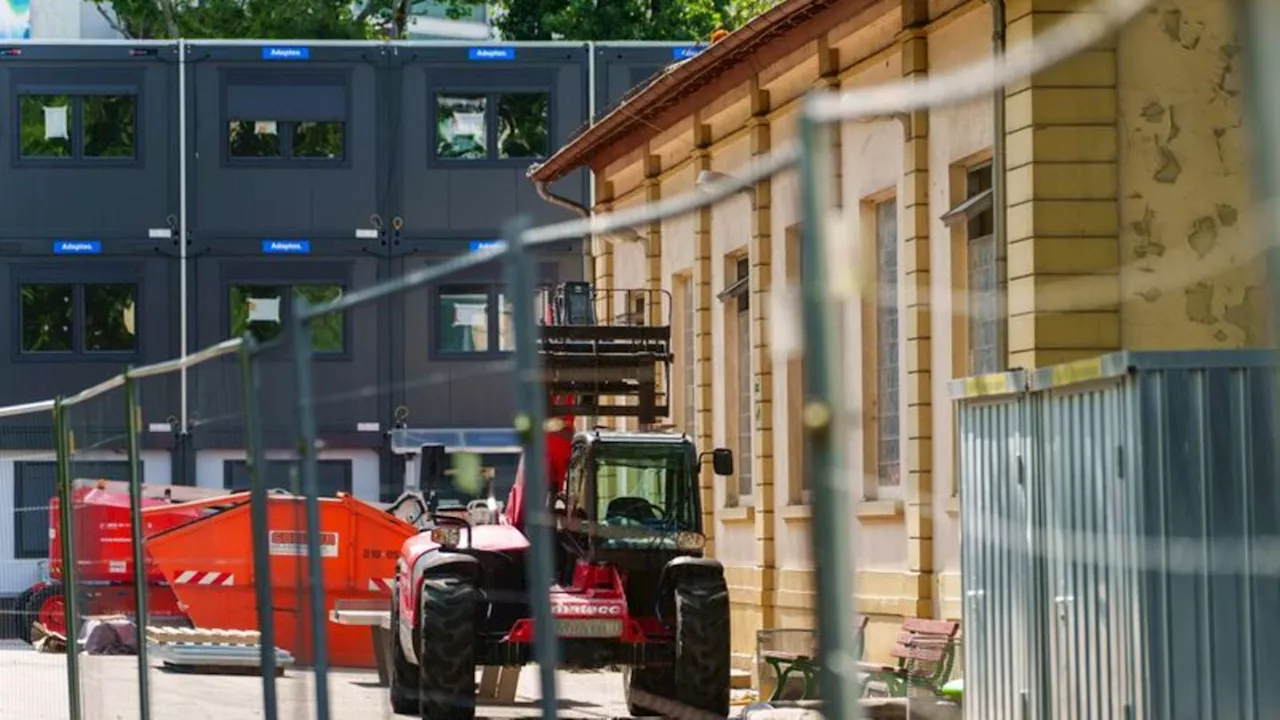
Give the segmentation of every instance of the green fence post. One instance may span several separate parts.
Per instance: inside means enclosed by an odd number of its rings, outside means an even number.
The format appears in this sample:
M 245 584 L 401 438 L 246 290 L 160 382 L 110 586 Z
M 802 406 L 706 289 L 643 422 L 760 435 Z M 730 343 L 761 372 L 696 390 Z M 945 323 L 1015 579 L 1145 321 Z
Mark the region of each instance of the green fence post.
M 808 454 L 805 465 L 812 478 L 813 557 L 817 595 L 817 623 L 820 664 L 819 687 L 825 718 L 858 718 L 859 681 L 853 647 L 851 557 L 847 528 L 848 514 L 847 480 L 840 471 L 840 453 L 836 437 L 836 405 L 844 401 L 831 371 L 832 329 L 824 271 L 825 224 L 833 206 L 830 200 L 830 128 L 815 121 L 807 103 L 799 127 L 801 148 L 799 167 L 802 217 L 802 267 L 813 270 L 802 274 L 802 309 L 804 398 L 803 421 L 808 438 Z
M 278 711 L 276 680 L 276 662 L 273 603 L 271 594 L 268 535 L 269 499 L 264 480 L 260 476 L 260 470 L 264 465 L 264 449 L 262 441 L 262 424 L 256 401 L 259 384 L 259 376 L 253 359 L 258 345 L 250 333 L 245 333 L 239 355 L 241 368 L 245 423 L 246 472 L 250 483 L 250 509 L 254 586 L 259 626 L 260 661 L 262 671 L 264 719 L 276 720 Z
M 136 607 L 135 635 L 137 643 L 137 655 L 140 720 L 150 720 L 150 709 L 148 659 L 146 632 L 149 615 L 148 592 L 148 574 L 146 570 L 144 546 L 144 528 L 142 514 L 142 472 L 140 440 L 142 414 L 136 381 L 127 371 L 124 376 L 123 390 L 125 394 L 129 472 L 131 536 L 134 571 L 134 588 Z
M 59 520 L 61 528 L 61 549 L 62 577 L 65 623 L 67 634 L 67 667 L 69 720 L 82 720 L 78 647 L 79 624 L 78 619 L 78 589 L 74 550 L 74 536 L 70 463 L 70 454 L 73 450 L 72 442 L 68 436 L 63 399 L 60 395 L 55 401 L 53 422 L 55 435 L 56 471 L 59 506 Z
M 318 487 L 318 470 L 316 452 L 317 433 L 314 412 L 311 335 L 311 319 L 308 312 L 309 304 L 305 298 L 299 296 L 294 299 L 292 328 L 298 398 L 301 476 L 305 507 L 307 554 L 307 569 L 309 577 L 311 635 L 315 684 L 316 720 L 330 720 L 327 678 L 329 666 L 322 560 L 319 550 L 320 545 Z
M 540 374 L 536 317 L 532 301 L 534 291 L 533 272 L 523 239 L 530 223 L 525 216 L 518 216 L 505 226 L 507 280 L 512 300 L 516 366 L 513 375 L 517 411 L 514 424 L 523 448 L 525 534 L 531 543 L 527 559 L 529 590 L 533 620 L 535 655 L 538 661 L 541 692 L 540 704 L 543 718 L 557 718 L 557 702 L 555 674 L 559 664 L 559 643 L 550 602 L 551 580 L 555 574 L 551 520 L 546 506 L 549 496 L 544 447 L 545 399 Z

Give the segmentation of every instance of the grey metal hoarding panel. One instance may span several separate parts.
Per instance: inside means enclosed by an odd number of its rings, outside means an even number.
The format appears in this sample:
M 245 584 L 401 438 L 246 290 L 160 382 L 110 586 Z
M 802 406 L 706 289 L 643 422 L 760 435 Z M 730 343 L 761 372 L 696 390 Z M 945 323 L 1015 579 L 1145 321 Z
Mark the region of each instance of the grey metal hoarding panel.
M 585 47 L 464 46 L 396 48 L 394 62 L 399 90 L 387 99 L 388 152 L 392 214 L 403 219 L 402 237 L 427 240 L 451 233 L 492 233 L 502 219 L 523 213 L 540 223 L 567 218 L 568 212 L 540 199 L 525 173 L 538 157 L 501 158 L 499 105 L 505 96 L 547 93 L 546 138 L 544 153 L 549 154 L 564 144 L 587 119 L 589 55 Z M 482 97 L 480 126 L 486 138 L 478 158 L 451 158 L 440 155 L 439 95 L 448 94 Z M 550 186 L 553 192 L 577 203 L 587 202 L 586 171 L 578 171 Z
M 149 229 L 175 226 L 178 209 L 177 156 L 178 137 L 176 45 L 118 45 L 95 46 L 25 45 L 6 48 L 0 55 L 0 124 L 5 130 L 6 172 L 0 174 L 0 193 L 6 198 L 6 212 L 0 238 L 49 237 L 103 239 L 146 237 Z
M 973 394 L 957 404 L 957 439 L 962 511 L 962 572 L 964 596 L 964 623 L 965 711 L 968 716 L 987 718 L 1023 718 L 1022 705 L 1039 698 L 1040 692 L 1030 658 L 1035 656 L 1034 645 L 1027 645 L 1027 639 L 1036 636 L 1036 618 L 1029 590 L 1041 564 L 1027 541 L 1033 496 L 1026 470 L 1031 446 L 1028 428 L 1028 399 L 1024 393 L 996 392 L 987 395 Z M 1008 386 L 1017 388 L 1024 384 L 1020 373 L 1009 373 Z
M 1054 670 L 1053 717 L 1176 720 L 1207 717 L 1268 717 L 1280 707 L 1280 686 L 1267 680 L 1280 670 L 1280 631 L 1271 611 L 1280 605 L 1280 582 L 1274 557 L 1280 514 L 1275 447 L 1276 355 L 1262 351 L 1202 351 L 1190 353 L 1124 353 L 1036 372 L 1044 478 L 1048 496 L 1054 631 L 1045 665 Z
M 377 43 L 335 46 L 264 43 L 260 45 L 203 45 L 187 48 L 189 153 L 189 227 L 196 238 L 256 238 L 299 234 L 312 238 L 352 238 L 357 229 L 371 228 L 371 217 L 382 212 L 378 137 L 381 129 L 379 80 L 387 65 L 387 46 Z
M 1047 611 L 1050 618 L 1047 659 L 1050 681 L 1051 716 L 1099 720 L 1125 716 L 1133 701 L 1133 679 L 1131 675 L 1133 587 L 1129 539 L 1133 537 L 1133 473 L 1125 459 L 1130 440 L 1130 412 L 1124 401 L 1120 379 L 1110 379 L 1036 395 L 1041 450 L 1038 467 L 1045 492 L 1046 522 L 1044 526 L 1048 568 Z
M 1280 581 L 1274 556 L 1280 531 L 1280 495 L 1277 491 L 1275 355 L 1256 352 L 1223 352 L 1195 359 L 1201 368 L 1189 367 L 1186 353 L 1148 354 L 1130 360 L 1137 369 L 1129 383 L 1140 449 L 1135 458 L 1139 491 L 1137 529 L 1140 594 L 1138 636 L 1140 643 L 1137 717 L 1176 720 L 1207 717 L 1270 717 L 1280 710 L 1280 685 L 1271 680 L 1280 672 L 1280 626 L 1275 621 L 1275 609 L 1280 606 Z

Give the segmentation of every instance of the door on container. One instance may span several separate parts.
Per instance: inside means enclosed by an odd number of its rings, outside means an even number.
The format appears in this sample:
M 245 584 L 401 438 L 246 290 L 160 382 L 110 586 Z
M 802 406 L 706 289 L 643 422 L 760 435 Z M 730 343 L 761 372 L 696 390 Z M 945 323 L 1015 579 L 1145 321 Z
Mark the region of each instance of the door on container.
M 254 360 L 259 386 L 256 402 L 261 415 L 264 449 L 291 449 L 298 438 L 298 373 L 291 326 L 296 299 L 315 304 L 333 301 L 356 289 L 372 285 L 380 279 L 380 259 L 372 254 L 360 254 L 358 240 L 346 243 L 296 240 L 227 241 L 204 244 L 196 261 L 196 334 L 200 347 L 249 333 L 264 347 Z M 378 424 L 388 415 L 383 343 L 377 306 L 365 306 L 317 318 L 312 324 L 309 343 L 314 415 L 319 436 L 332 449 L 379 448 L 382 444 L 381 434 L 363 423 Z M 236 357 L 193 368 L 190 407 L 196 429 L 193 438 L 198 449 L 240 449 L 244 447 L 243 399 Z

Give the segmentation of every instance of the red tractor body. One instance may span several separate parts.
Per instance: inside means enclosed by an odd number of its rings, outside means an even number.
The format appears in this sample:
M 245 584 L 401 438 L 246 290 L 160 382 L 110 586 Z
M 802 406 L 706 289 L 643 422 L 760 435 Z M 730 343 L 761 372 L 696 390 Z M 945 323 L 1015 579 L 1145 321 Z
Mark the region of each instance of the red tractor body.
M 703 557 L 700 458 L 688 436 L 666 432 L 572 431 L 574 416 L 632 416 L 649 423 L 668 412 L 656 389 L 656 367 L 668 364 L 669 327 L 595 324 L 595 294 L 586 285 L 569 283 L 553 291 L 539 341 L 549 415 L 563 420 L 544 434 L 549 497 L 536 499 L 555 517 L 556 568 L 550 598 L 564 668 L 595 669 L 623 666 L 632 713 L 666 712 L 674 706 L 724 716 L 728 712 L 729 660 L 728 593 L 720 562 Z M 483 523 L 437 513 L 424 531 L 404 543 L 397 563 L 391 625 L 391 704 L 396 712 L 430 718 L 474 718 L 474 674 L 476 666 L 517 666 L 536 661 L 527 565 L 525 459 L 503 510 Z M 731 473 L 732 455 L 720 449 L 714 453 L 716 473 Z M 602 398 L 628 395 L 636 401 L 604 406 Z

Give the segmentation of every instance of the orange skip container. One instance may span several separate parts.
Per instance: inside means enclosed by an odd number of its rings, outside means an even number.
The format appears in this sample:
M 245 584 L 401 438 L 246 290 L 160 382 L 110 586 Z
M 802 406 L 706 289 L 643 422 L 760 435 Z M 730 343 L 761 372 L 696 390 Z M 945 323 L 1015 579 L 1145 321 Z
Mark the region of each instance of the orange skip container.
M 181 607 L 197 627 L 216 629 L 258 630 L 251 542 L 250 504 L 246 493 L 244 500 L 224 510 L 149 537 L 146 542 L 148 552 L 174 590 Z M 319 500 L 322 567 L 330 663 L 336 667 L 372 668 L 377 666 L 368 628 L 327 622 L 337 600 L 389 600 L 396 557 L 404 540 L 416 533 L 415 527 L 376 507 L 345 494 Z M 304 498 L 274 495 L 268 497 L 269 557 L 276 645 L 291 652 L 300 664 L 312 663 Z M 217 501 L 194 501 L 193 506 Z

